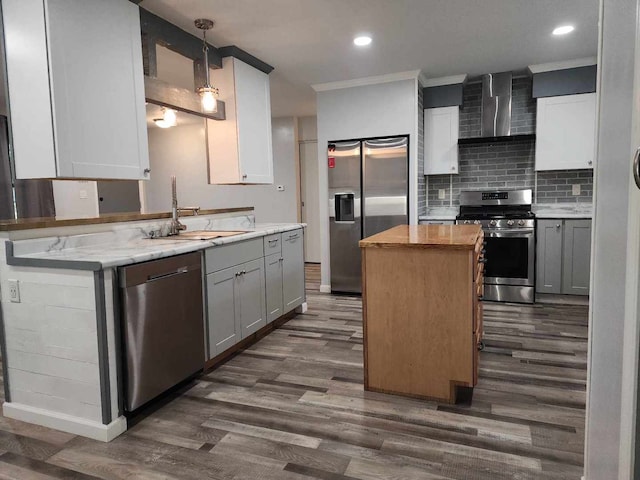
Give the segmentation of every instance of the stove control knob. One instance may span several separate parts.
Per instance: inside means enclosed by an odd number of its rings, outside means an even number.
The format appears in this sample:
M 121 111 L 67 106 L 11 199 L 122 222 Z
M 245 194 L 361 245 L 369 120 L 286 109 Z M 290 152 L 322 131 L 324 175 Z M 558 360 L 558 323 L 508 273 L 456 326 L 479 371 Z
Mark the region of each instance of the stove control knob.
M 475 220 L 474 219 L 473 224 L 477 225 L 481 223 L 480 220 Z
M 519 226 L 523 226 L 525 225 L 525 221 L 523 220 L 519 220 L 518 223 Z
M 465 224 L 470 224 L 470 220 L 464 220 L 464 224 L 467 225 Z
M 507 224 L 509 227 L 513 226 L 515 222 L 513 220 L 509 220 L 508 219 Z
M 497 225 L 497 224 L 496 220 L 491 220 L 489 223 L 489 225 L 493 227 Z

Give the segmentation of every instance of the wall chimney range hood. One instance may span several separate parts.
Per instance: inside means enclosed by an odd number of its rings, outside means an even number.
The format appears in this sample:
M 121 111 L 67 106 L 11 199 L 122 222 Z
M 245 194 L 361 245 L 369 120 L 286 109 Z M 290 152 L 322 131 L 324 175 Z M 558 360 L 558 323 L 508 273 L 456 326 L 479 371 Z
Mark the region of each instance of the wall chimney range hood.
M 482 76 L 481 132 L 481 137 L 459 139 L 458 143 L 462 145 L 466 144 L 497 143 L 518 141 L 535 139 L 535 134 L 519 135 L 512 135 L 511 122 L 512 110 L 512 72 L 503 72 L 505 73 L 487 74 Z

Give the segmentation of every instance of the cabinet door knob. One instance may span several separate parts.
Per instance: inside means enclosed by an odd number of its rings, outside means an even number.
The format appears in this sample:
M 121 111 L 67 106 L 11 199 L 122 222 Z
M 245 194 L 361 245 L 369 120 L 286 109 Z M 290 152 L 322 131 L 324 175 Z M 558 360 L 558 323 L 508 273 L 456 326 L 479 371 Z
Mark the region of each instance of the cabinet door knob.
M 556 224 L 556 228 L 559 229 L 561 226 L 561 224 Z
M 242 179 L 246 179 L 247 178 L 247 174 L 243 174 L 242 177 Z
M 487 263 L 487 259 L 486 258 L 482 258 L 478 260 L 478 263 L 485 264 Z
M 151 169 L 149 168 L 145 168 L 143 171 L 144 175 L 147 176 L 150 174 Z
M 593 163 L 592 159 L 591 161 L 590 159 L 588 162 L 588 165 L 592 165 Z

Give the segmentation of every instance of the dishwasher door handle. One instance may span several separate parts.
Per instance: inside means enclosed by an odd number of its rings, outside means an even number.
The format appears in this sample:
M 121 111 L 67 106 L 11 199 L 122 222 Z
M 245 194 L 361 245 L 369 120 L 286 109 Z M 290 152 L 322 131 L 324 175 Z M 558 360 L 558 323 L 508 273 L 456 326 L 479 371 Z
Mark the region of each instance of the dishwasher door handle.
M 148 277 L 147 281 L 151 282 L 152 281 L 163 279 L 183 274 L 188 272 L 189 271 L 188 267 L 181 267 L 175 271 L 168 273 L 148 276 Z

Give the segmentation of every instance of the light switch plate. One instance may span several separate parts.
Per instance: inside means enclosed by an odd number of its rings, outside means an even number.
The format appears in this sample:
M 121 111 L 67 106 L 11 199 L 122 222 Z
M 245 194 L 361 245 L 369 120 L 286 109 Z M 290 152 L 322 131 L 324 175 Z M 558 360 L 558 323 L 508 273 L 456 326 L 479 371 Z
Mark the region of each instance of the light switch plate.
M 277 191 L 283 191 L 285 190 L 285 186 L 283 185 L 277 185 Z
M 8 281 L 9 293 L 9 297 L 11 302 L 16 303 L 20 303 L 20 299 L 19 282 L 20 281 L 16 280 L 9 279 Z
M 445 199 L 446 190 L 444 189 L 439 189 L 438 192 L 438 199 Z
M 581 185 L 579 184 L 573 184 L 572 187 L 572 194 L 573 196 L 577 196 L 581 194 Z

